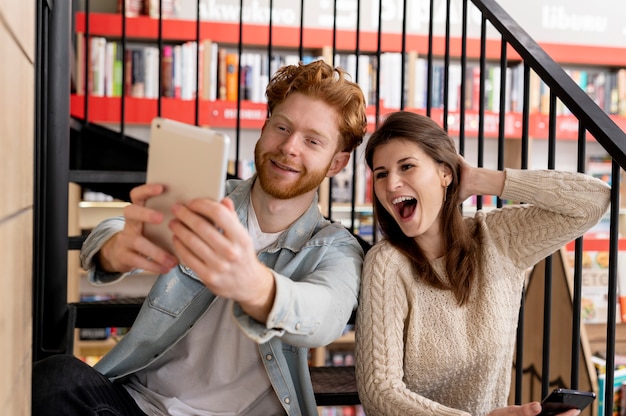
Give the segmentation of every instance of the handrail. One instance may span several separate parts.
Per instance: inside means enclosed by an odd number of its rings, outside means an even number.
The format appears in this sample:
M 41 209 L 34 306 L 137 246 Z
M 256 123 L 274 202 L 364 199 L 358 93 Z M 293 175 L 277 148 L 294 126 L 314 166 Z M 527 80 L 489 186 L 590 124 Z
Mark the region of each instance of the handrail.
M 503 37 L 541 78 L 555 94 L 568 108 L 576 118 L 582 122 L 582 126 L 599 142 L 622 168 L 626 168 L 626 133 L 619 128 L 610 118 L 574 81 L 544 50 L 495 0 L 472 0 L 473 4 L 483 13 L 494 27 L 501 33 Z
M 612 186 L 609 241 L 608 291 L 607 302 L 606 370 L 604 386 L 614 386 L 614 358 L 615 350 L 617 274 L 618 234 L 620 172 L 626 165 L 626 134 L 560 66 L 525 32 L 495 0 L 472 0 L 472 2 L 501 35 L 503 42 L 507 42 L 522 58 L 525 69 L 525 80 L 526 86 L 528 81 L 526 73 L 530 70 L 534 71 L 550 90 L 549 129 L 549 165 L 554 166 L 554 156 L 556 117 L 556 103 L 557 97 L 579 122 L 578 133 L 579 152 L 578 171 L 584 171 L 583 159 L 585 152 L 586 131 L 590 133 L 599 144 L 603 146 L 613 160 L 611 172 Z M 572 340 L 571 381 L 572 387 L 576 388 L 579 374 L 578 368 L 580 349 L 576 340 L 580 338 L 581 315 L 579 310 L 581 305 L 582 267 L 582 251 L 583 237 L 576 240 L 573 304 Z M 552 277 L 546 262 L 544 314 L 544 334 L 542 380 L 542 393 L 547 393 L 550 381 L 550 323 Z M 604 402 L 603 414 L 610 415 L 612 411 L 613 393 L 611 387 L 597 393 Z M 518 404 L 521 396 L 520 377 L 516 377 L 515 398 Z M 520 326 L 523 326 L 523 312 L 520 316 Z M 528 90 L 524 94 L 527 101 Z M 528 111 L 526 106 L 524 113 Z

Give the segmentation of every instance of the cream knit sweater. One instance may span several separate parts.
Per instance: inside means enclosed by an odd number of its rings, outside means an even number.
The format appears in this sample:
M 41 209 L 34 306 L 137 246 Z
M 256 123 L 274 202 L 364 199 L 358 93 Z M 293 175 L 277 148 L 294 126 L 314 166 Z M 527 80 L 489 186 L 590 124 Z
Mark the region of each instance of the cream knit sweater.
M 484 266 L 475 283 L 468 303 L 460 308 L 451 291 L 438 290 L 427 285 L 415 275 L 407 259 L 386 241 L 382 241 L 370 250 L 366 257 L 362 278 L 360 300 L 356 324 L 356 373 L 360 398 L 367 416 L 456 415 L 484 415 L 497 408 L 507 406 L 517 322 L 526 269 L 593 227 L 606 212 L 609 204 L 610 188 L 606 183 L 586 175 L 553 171 L 507 170 L 502 199 L 527 202 L 487 212 L 477 212 L 473 218 L 467 218 L 468 225 L 473 222 L 480 228 L 483 238 Z M 442 257 L 432 263 L 438 274 L 446 280 Z

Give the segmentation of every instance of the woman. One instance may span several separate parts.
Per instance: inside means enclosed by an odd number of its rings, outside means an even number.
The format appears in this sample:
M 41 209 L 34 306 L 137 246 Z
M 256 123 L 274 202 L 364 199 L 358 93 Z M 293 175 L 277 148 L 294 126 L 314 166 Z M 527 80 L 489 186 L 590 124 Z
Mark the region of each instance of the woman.
M 360 398 L 367 415 L 537 415 L 542 407 L 537 403 L 507 407 L 519 307 L 526 270 L 596 224 L 607 211 L 611 187 L 599 180 L 582 174 L 553 171 L 508 170 L 502 171 L 471 167 L 456 151 L 454 141 L 432 119 L 409 112 L 398 112 L 390 115 L 368 141 L 365 155 L 374 180 L 375 212 L 384 239 L 368 252 L 363 271 L 356 335 L 356 372 Z M 471 195 L 496 195 L 504 199 L 526 202 L 464 218 L 458 205 Z

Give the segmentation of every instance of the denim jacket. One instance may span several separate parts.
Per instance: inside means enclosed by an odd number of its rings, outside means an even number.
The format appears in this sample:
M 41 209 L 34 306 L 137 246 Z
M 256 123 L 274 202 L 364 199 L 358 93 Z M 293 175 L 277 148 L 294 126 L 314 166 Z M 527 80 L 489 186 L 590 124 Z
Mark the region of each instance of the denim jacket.
M 261 323 L 246 315 L 236 302 L 233 308 L 233 314 L 241 330 L 258 344 L 259 352 L 274 390 L 288 415 L 318 415 L 308 368 L 308 348 L 325 346 L 342 334 L 352 310 L 356 308 L 363 254 L 361 247 L 354 237 L 342 226 L 324 219 L 319 211 L 316 197 L 309 209 L 284 232 L 275 243 L 259 252 L 258 259 L 273 270 L 276 283 L 275 301 L 266 323 Z M 95 368 L 112 380 L 120 379 L 149 366 L 183 337 L 217 297 L 197 279 L 193 271 L 181 264 L 166 273 L 159 276 L 146 299 L 131 330 L 115 347 L 96 364 Z M 118 282 L 124 275 L 97 271 L 92 258 L 108 238 L 123 227 L 123 218 L 118 217 L 104 221 L 96 227 L 85 242 L 81 251 L 82 266 L 89 270 L 89 280 L 96 285 Z M 228 180 L 225 191 L 233 201 L 240 220 L 246 227 L 251 188 L 255 178 L 246 181 Z

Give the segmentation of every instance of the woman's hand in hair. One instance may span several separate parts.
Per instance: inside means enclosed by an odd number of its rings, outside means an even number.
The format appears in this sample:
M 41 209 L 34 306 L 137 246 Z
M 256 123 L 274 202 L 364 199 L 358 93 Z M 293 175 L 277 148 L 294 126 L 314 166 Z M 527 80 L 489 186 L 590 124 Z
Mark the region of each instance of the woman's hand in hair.
M 470 185 L 472 181 L 471 177 L 474 167 L 469 164 L 462 156 L 459 156 L 459 174 L 460 178 L 459 191 L 459 203 L 461 203 L 474 194 L 472 190 Z
M 487 195 L 500 196 L 504 187 L 505 173 L 502 171 L 484 168 L 479 168 L 471 166 L 466 160 L 459 155 L 460 173 L 459 202 L 463 202 L 472 195 Z

